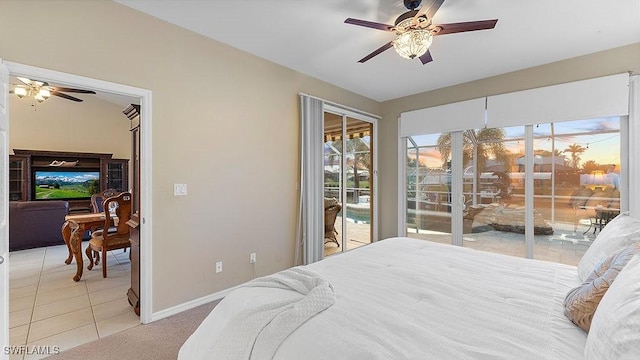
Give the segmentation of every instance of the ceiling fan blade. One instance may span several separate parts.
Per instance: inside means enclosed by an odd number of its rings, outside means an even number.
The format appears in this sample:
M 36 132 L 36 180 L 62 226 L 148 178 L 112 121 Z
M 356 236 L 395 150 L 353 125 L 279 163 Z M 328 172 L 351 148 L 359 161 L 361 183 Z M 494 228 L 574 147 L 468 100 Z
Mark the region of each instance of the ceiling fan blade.
M 55 91 L 53 91 L 49 94 L 60 97 L 77 102 L 82 102 L 84 101 L 80 99 L 66 94 Z
M 18 81 L 19 80 L 26 85 L 31 85 L 32 81 L 32 80 L 27 78 L 21 77 L 17 77 Z
M 384 45 L 374 51 L 357 62 L 363 63 L 378 55 L 383 52 L 392 47 L 393 47 L 393 43 L 390 41 Z
M 421 56 L 419 58 L 423 65 L 428 63 L 429 62 L 433 61 L 433 59 L 431 55 L 429 50 L 427 50 L 427 52 Z
M 30 78 L 21 77 L 17 77 L 17 79 L 24 83 L 26 85 L 33 87 L 37 87 L 48 86 L 48 83 L 43 81 L 28 79 Z
M 350 18 L 347 18 L 344 22 L 348 24 L 356 25 L 385 31 L 392 31 L 393 27 L 394 26 L 375 22 Z
M 428 1 L 424 4 L 422 6 L 414 17 L 414 19 L 416 19 L 421 16 L 426 15 L 427 19 L 432 19 L 435 14 L 439 9 L 443 3 L 445 1 L 443 0 L 432 0 Z
M 54 91 L 63 92 L 79 93 L 88 94 L 96 94 L 96 92 L 91 90 L 76 89 L 72 88 L 62 87 L 53 87 Z
M 498 20 L 497 18 L 492 20 L 475 21 L 467 22 L 454 23 L 444 24 L 439 24 L 435 25 L 435 30 L 433 35 L 443 35 L 447 34 L 464 32 L 481 30 L 492 29 L 494 28 Z

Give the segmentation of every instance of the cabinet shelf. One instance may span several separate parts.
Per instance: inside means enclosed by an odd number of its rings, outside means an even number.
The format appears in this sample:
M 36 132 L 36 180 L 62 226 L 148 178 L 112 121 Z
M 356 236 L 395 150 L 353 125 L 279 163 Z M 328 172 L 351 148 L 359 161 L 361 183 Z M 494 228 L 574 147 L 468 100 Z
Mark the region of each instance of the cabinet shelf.
M 98 171 L 100 175 L 100 190 L 111 188 L 121 191 L 128 191 L 128 159 L 113 159 L 112 154 L 71 152 L 14 149 L 14 155 L 10 155 L 9 172 L 9 196 L 11 201 L 28 201 L 33 199 L 33 173 L 37 170 L 53 171 L 84 170 Z M 89 207 L 89 200 L 71 200 L 69 206 Z M 50 166 L 54 161 L 77 162 L 76 166 Z

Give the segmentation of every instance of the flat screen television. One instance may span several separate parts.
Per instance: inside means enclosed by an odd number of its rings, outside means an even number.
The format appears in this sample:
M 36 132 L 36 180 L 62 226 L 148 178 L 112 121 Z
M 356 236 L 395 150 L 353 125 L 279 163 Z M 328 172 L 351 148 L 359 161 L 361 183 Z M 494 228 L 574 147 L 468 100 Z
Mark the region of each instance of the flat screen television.
M 89 199 L 91 195 L 100 191 L 100 173 L 98 170 L 76 169 L 63 169 L 50 170 L 35 170 L 33 182 L 34 186 L 33 193 L 33 200 L 60 200 L 83 199 Z

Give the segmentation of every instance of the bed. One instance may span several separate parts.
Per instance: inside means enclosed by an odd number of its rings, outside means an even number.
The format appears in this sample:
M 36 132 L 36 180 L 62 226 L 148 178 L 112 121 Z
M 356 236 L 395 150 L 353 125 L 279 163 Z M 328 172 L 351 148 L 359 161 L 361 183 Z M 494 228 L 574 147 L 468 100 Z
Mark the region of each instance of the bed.
M 189 338 L 180 350 L 179 359 L 274 359 L 278 360 L 325 359 L 585 359 L 586 333 L 565 316 L 563 302 L 569 291 L 584 284 L 576 266 L 520 258 L 420 240 L 399 237 L 383 240 L 306 266 L 289 269 L 271 276 L 257 279 L 231 292 L 212 312 Z M 636 352 L 632 341 L 631 351 Z

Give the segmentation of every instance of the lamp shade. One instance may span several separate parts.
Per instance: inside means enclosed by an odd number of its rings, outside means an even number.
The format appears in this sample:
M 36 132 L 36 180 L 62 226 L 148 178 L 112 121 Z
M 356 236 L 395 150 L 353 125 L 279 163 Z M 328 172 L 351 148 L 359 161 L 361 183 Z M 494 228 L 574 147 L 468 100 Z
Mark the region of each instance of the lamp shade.
M 21 98 L 28 95 L 28 92 L 26 88 L 20 86 L 16 86 L 14 90 L 14 92 L 17 96 Z
M 399 55 L 407 59 L 412 59 L 416 57 L 419 57 L 426 53 L 433 40 L 432 34 L 428 30 L 414 29 L 398 34 L 393 43 L 394 48 Z

